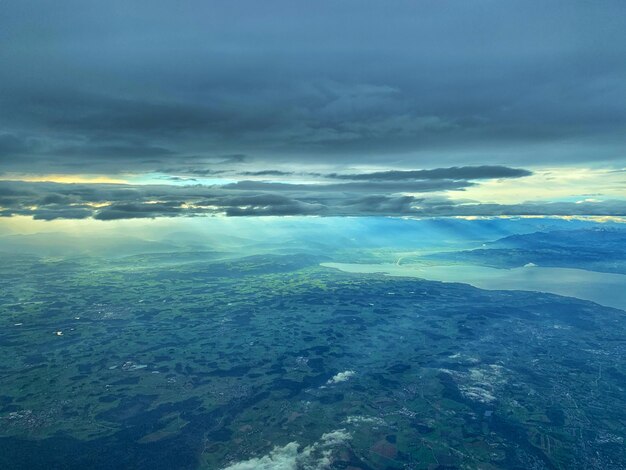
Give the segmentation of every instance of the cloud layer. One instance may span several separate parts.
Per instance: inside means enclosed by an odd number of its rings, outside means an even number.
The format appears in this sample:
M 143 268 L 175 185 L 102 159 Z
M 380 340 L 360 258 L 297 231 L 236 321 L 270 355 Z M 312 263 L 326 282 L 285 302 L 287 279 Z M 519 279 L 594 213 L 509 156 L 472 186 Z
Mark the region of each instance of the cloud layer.
M 453 180 L 445 179 L 388 181 L 375 175 L 372 181 L 320 184 L 298 184 L 248 181 L 219 185 L 153 185 L 111 184 L 73 184 L 44 182 L 0 181 L 0 216 L 27 215 L 41 220 L 94 218 L 99 220 L 214 215 L 237 216 L 403 216 L 426 217 L 524 215 L 626 215 L 626 200 L 598 200 L 591 198 L 574 202 L 549 202 L 543 201 L 514 204 L 489 204 L 466 200 L 452 200 L 444 195 L 445 190 L 469 187 L 475 183 L 469 180 Z M 457 169 L 442 169 L 431 174 L 458 174 Z M 467 176 L 475 170 L 463 169 Z
M 405 1 L 384 2 L 330 1 L 225 2 L 152 0 L 95 4 L 71 0 L 60 2 L 4 2 L 0 38 L 0 109 L 0 172 L 106 174 L 184 168 L 206 174 L 232 169 L 252 175 L 270 171 L 297 171 L 321 163 L 336 167 L 431 168 L 444 165 L 617 164 L 625 163 L 626 76 L 626 3 L 620 1 L 552 3 L 532 0 L 523 2 Z M 377 172 L 379 181 L 399 175 Z
M 466 195 L 510 188 L 502 183 L 532 175 L 528 168 L 621 169 L 626 166 L 626 2 L 399 1 L 389 2 L 279 0 L 271 3 L 236 0 L 234 2 L 114 1 L 88 5 L 78 0 L 5 2 L 0 30 L 0 179 L 44 179 L 59 174 L 66 182 L 96 177 L 129 185 L 0 182 L 0 216 L 25 214 L 41 219 L 94 217 L 102 220 L 216 214 L 250 217 L 250 215 L 389 215 L 390 216 L 623 214 L 621 201 L 608 201 L 601 191 L 577 191 L 541 202 L 535 186 L 531 198 L 537 202 L 523 203 L 525 195 L 513 198 L 517 204 L 481 204 Z M 600 192 L 600 197 L 585 196 L 579 205 L 565 197 Z M 610 197 L 620 192 L 618 185 L 606 183 Z M 481 201 L 504 200 L 480 196 Z

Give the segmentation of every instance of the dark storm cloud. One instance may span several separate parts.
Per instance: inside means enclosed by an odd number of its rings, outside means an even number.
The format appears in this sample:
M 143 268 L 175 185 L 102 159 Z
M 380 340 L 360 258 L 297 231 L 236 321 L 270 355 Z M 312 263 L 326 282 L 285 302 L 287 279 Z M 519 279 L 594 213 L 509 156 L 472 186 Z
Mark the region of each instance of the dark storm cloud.
M 368 173 L 352 174 L 329 174 L 325 177 L 349 180 L 388 181 L 417 180 L 440 180 L 444 179 L 459 180 L 485 179 L 502 178 L 517 178 L 525 176 L 529 176 L 533 173 L 529 170 L 499 166 L 481 166 L 467 167 L 461 167 L 441 168 L 430 170 L 416 170 L 402 171 L 394 170 Z
M 179 169 L 179 173 L 190 174 L 201 174 L 205 176 L 227 173 L 236 177 L 261 177 L 266 176 L 289 177 L 294 176 L 299 177 L 323 179 L 333 179 L 357 181 L 367 181 L 376 182 L 393 181 L 397 182 L 404 181 L 447 180 L 473 180 L 501 178 L 518 178 L 533 175 L 531 171 L 520 168 L 514 168 L 498 165 L 484 165 L 480 166 L 467 166 L 461 167 L 439 168 L 428 170 L 393 170 L 364 173 L 337 173 L 299 172 L 267 169 L 269 170 L 249 171 L 225 170 L 217 171 L 207 170 Z
M 413 192 L 419 193 L 424 192 L 433 192 L 449 190 L 459 190 L 473 185 L 474 183 L 464 180 L 416 181 L 399 181 L 381 182 L 375 181 L 354 182 L 334 184 L 296 184 L 246 180 L 224 185 L 223 188 L 233 190 L 295 192 L 353 192 L 386 193 Z
M 201 177 L 221 175 L 230 171 L 226 170 L 206 169 L 185 168 L 168 168 L 156 170 L 159 173 L 171 174 L 174 173 L 178 175 L 183 175 L 183 177 L 191 175 Z M 181 176 L 173 176 L 170 178 L 178 178 Z
M 340 1 L 217 2 L 160 0 L 95 2 L 34 0 L 26 2 L 2 2 L 0 40 L 0 162 L 3 171 L 108 173 L 153 171 L 160 168 L 194 168 L 198 171 L 222 171 L 219 155 L 249 155 L 254 159 L 229 158 L 243 172 L 271 171 L 273 163 L 281 163 L 281 171 L 300 172 L 305 164 L 331 164 L 336 171 L 365 164 L 400 169 L 443 166 L 598 163 L 623 164 L 626 130 L 626 3 L 621 0 L 552 2 L 538 1 Z
M 98 220 L 110 220 L 140 218 L 173 217 L 175 216 L 186 215 L 181 203 L 173 202 L 157 203 L 116 203 L 94 213 L 93 217 Z M 202 210 L 197 210 L 198 215 Z
M 227 216 L 285 216 L 289 215 L 296 216 L 325 215 L 329 213 L 326 207 L 320 204 L 291 199 L 286 197 L 268 198 L 260 196 L 247 200 L 243 200 L 238 204 L 230 204 L 225 207 L 225 212 Z
M 360 191 L 345 191 L 342 184 L 333 190 L 325 189 L 315 191 L 307 184 L 305 190 L 298 188 L 269 191 L 272 185 L 244 189 L 240 186 L 195 186 L 38 183 L 11 181 L 0 181 L 0 216 L 7 217 L 21 215 L 43 220 L 92 218 L 100 220 L 216 215 L 237 216 L 409 216 L 421 217 L 524 215 L 603 215 L 626 216 L 626 201 L 530 203 L 506 205 L 469 203 L 465 201 L 454 201 L 440 196 L 424 194 L 419 197 L 394 193 L 371 194 Z
M 258 171 L 246 171 L 238 173 L 243 176 L 286 176 L 293 175 L 293 172 L 289 172 L 278 170 L 262 170 Z
M 411 196 L 395 196 L 376 195 L 350 199 L 346 199 L 344 204 L 345 210 L 348 214 L 371 215 L 389 214 L 390 215 L 404 215 L 409 214 L 415 211 L 413 207 L 417 202 L 423 201 L 423 199 L 417 199 Z

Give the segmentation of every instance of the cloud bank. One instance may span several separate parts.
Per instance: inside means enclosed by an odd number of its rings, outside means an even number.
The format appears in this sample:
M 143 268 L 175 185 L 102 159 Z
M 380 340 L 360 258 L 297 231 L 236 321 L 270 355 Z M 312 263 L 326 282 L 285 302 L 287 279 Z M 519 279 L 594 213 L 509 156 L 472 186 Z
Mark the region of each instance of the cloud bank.
M 187 167 L 206 174 L 238 166 L 239 171 L 268 176 L 275 171 L 299 171 L 318 162 L 346 169 L 360 166 L 401 168 L 477 165 L 596 165 L 625 164 L 626 76 L 626 3 L 621 0 L 567 3 L 532 0 L 521 2 L 407 1 L 384 2 L 279 0 L 270 4 L 253 1 L 221 2 L 155 0 L 123 1 L 89 4 L 75 0 L 59 2 L 4 2 L 0 38 L 0 166 L 6 172 L 115 174 Z M 427 176 L 380 172 L 368 176 L 368 180 Z
M 542 201 L 513 204 L 491 204 L 465 200 L 454 200 L 445 196 L 445 190 L 468 187 L 475 183 L 468 180 L 443 180 L 387 181 L 373 181 L 321 184 L 301 184 L 249 181 L 218 185 L 187 185 L 149 184 L 145 185 L 93 183 L 88 184 L 12 181 L 0 181 L 0 217 L 23 215 L 42 220 L 91 218 L 104 221 L 109 220 L 164 217 L 223 216 L 398 216 L 420 217 L 532 215 L 557 216 L 581 215 L 614 216 L 626 216 L 626 201 L 622 199 L 608 200 L 589 199 L 572 202 L 556 202 Z
M 618 170 L 626 167 L 626 60 L 626 1 L 557 3 L 534 0 L 522 2 L 408 1 L 380 2 L 279 0 L 270 4 L 252 1 L 220 2 L 158 0 L 88 4 L 77 0 L 4 2 L 0 40 L 0 179 L 12 180 L 51 175 L 97 177 L 130 183 L 117 186 L 0 183 L 0 216 L 29 215 L 39 219 L 74 218 L 114 219 L 212 215 L 414 216 L 623 214 L 623 202 L 606 200 L 576 204 L 566 200 L 511 204 L 490 204 L 448 199 L 451 193 L 477 194 L 477 188 L 502 189 L 494 183 L 530 177 L 528 168 L 601 168 Z M 617 194 L 621 187 L 610 184 L 608 194 Z M 503 200 L 487 196 L 480 201 Z

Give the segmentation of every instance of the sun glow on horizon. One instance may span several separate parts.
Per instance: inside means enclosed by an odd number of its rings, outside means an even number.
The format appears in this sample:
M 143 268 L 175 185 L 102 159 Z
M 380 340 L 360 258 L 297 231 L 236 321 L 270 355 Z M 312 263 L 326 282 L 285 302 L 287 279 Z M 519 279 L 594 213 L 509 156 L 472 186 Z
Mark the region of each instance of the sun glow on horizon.
M 69 184 L 82 184 L 86 183 L 99 184 L 128 184 L 130 180 L 121 176 L 117 176 L 82 174 L 26 174 L 10 173 L 1 176 L 0 180 L 9 181 L 40 182 L 45 182 Z

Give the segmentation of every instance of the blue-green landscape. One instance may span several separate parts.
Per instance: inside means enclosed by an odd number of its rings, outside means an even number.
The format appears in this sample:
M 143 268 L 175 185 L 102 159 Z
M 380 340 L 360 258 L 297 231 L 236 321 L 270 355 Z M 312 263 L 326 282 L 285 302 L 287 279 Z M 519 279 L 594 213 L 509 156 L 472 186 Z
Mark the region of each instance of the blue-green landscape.
M 624 461 L 626 311 L 609 306 L 623 301 L 623 274 L 602 272 L 581 263 L 579 281 L 590 280 L 590 293 L 608 276 L 615 276 L 613 292 L 604 302 L 549 293 L 559 282 L 562 258 L 546 261 L 545 289 L 498 287 L 498 271 L 508 280 L 510 269 L 482 267 L 495 261 L 484 246 L 494 234 L 494 221 L 405 221 L 366 219 L 338 222 L 344 235 L 354 230 L 372 237 L 348 245 L 328 231 L 335 221 L 265 221 L 280 226 L 272 244 L 252 231 L 238 250 L 220 251 L 198 238 L 166 235 L 160 240 L 116 240 L 137 253 L 103 256 L 88 250 L 104 241 L 88 239 L 81 254 L 59 244 L 56 234 L 41 234 L 17 252 L 2 253 L 0 313 L 0 372 L 2 376 L 0 464 L 4 468 L 361 468 L 620 468 Z M 476 262 L 468 270 L 490 269 L 488 290 L 440 277 L 456 271 L 456 263 L 432 272 L 433 260 L 456 260 L 460 253 Z M 601 237 L 607 245 L 626 236 L 621 224 L 578 223 L 573 233 L 586 246 L 602 252 L 604 245 L 587 242 Z M 442 230 L 458 229 L 458 238 L 448 237 L 443 253 L 421 237 Z M 537 223 L 509 220 L 499 230 L 529 232 Z M 530 241 L 560 231 L 525 233 L 527 259 L 535 259 Z M 469 227 L 482 233 L 477 241 L 463 237 Z M 173 251 L 151 251 L 165 242 L 179 246 Z M 626 244 L 621 244 L 613 259 L 626 258 Z M 541 220 L 559 230 L 570 222 Z M 498 251 L 498 263 L 509 259 L 507 252 Z M 289 239 L 307 250 L 288 249 Z M 466 247 L 473 244 L 481 248 L 480 257 Z M 622 260 L 607 271 L 624 271 Z M 16 246 L 25 238 L 3 237 Z M 406 254 L 409 246 L 428 255 Z M 541 270 L 540 265 L 511 270 Z M 237 224 L 240 230 L 259 221 Z M 450 252 L 452 244 L 465 249 Z

